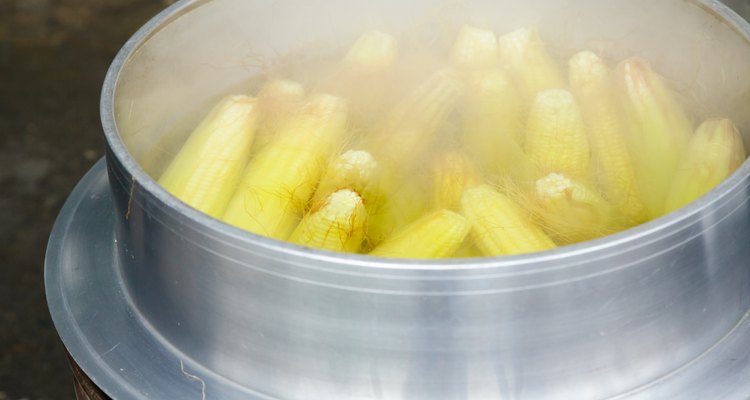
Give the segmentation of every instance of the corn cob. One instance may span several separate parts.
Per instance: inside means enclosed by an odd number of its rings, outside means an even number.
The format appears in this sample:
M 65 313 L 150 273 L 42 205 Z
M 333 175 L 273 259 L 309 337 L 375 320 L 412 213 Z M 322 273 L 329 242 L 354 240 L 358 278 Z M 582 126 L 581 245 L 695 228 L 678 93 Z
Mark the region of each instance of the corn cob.
M 372 202 L 367 205 L 370 216 L 368 220 L 367 235 L 367 244 L 369 248 L 377 245 L 390 236 L 398 229 L 419 219 L 429 210 L 429 200 L 428 189 L 424 183 L 424 179 L 412 175 L 407 179 L 400 178 L 398 187 L 382 178 L 378 187 L 378 197 Z
M 281 128 L 277 138 L 250 161 L 243 179 L 229 205 L 223 219 L 228 223 L 249 231 L 277 239 L 286 239 L 302 214 L 322 174 L 325 162 L 344 139 L 347 123 L 347 106 L 343 99 L 327 95 L 316 95 Z
M 453 256 L 462 244 L 469 231 L 469 226 L 464 217 L 448 210 L 439 210 L 422 218 L 398 232 L 374 249 L 369 255 L 380 257 L 395 258 L 430 259 L 447 258 Z
M 519 85 L 522 94 L 527 101 L 533 100 L 537 93 L 545 90 L 563 88 L 565 84 L 561 71 L 547 51 L 544 44 L 541 40 L 536 29 L 524 28 L 512 32 L 500 37 L 498 41 L 501 61 L 505 69 L 509 71 Z
M 490 30 L 487 30 L 466 25 L 461 28 L 458 35 L 452 51 L 452 58 L 453 64 L 459 68 L 470 69 L 479 69 L 496 67 L 500 64 L 499 55 L 498 42 L 494 32 Z
M 432 204 L 435 209 L 443 209 L 456 210 L 460 209 L 461 197 L 465 189 L 477 186 L 482 182 L 479 173 L 470 159 L 463 153 L 456 151 L 447 151 L 438 155 L 433 159 L 432 166 L 433 188 L 433 200 Z
M 628 226 L 636 225 L 644 222 L 649 218 L 640 197 L 634 169 L 626 140 L 624 123 L 616 101 L 614 83 L 611 72 L 604 62 L 592 52 L 583 51 L 571 58 L 569 64 L 571 88 L 581 107 L 592 154 L 594 169 L 594 178 L 599 185 L 605 198 L 621 211 Z
M 166 170 L 160 177 L 159 182 L 165 189 L 184 202 L 201 211 L 216 218 L 221 217 L 229 202 L 248 160 L 258 120 L 257 100 L 246 96 L 230 96 L 221 101 L 208 115 L 193 132 Z
M 486 184 L 465 191 L 462 200 L 462 213 L 470 223 L 472 236 L 477 246 L 485 256 L 493 256 L 521 254 L 547 250 L 555 247 L 554 242 L 537 226 L 533 222 L 527 213 L 507 197 Z
M 439 71 L 432 76 L 396 107 L 387 119 L 379 135 L 372 137 L 369 147 L 382 168 L 377 187 L 378 193 L 384 194 L 376 204 L 369 204 L 373 216 L 369 219 L 368 238 L 375 245 L 388 236 L 401 225 L 410 223 L 423 214 L 429 202 L 429 198 L 415 172 L 430 151 L 441 127 L 457 103 L 460 87 L 454 75 L 446 71 Z
M 349 100 L 351 118 L 361 126 L 370 126 L 375 118 L 380 117 L 388 103 L 388 95 L 392 85 L 394 67 L 399 57 L 398 41 L 392 36 L 378 31 L 368 31 L 358 38 L 325 81 L 320 90 L 345 98 Z
M 621 62 L 617 70 L 617 81 L 622 91 L 628 118 L 629 127 L 628 144 L 633 158 L 637 182 L 641 197 L 651 218 L 656 218 L 663 213 L 666 195 L 679 163 L 686 149 L 692 133 L 692 125 L 685 112 L 661 77 L 653 71 L 647 61 L 635 58 Z
M 537 181 L 536 188 L 536 197 L 538 206 L 535 210 L 543 222 L 545 230 L 560 243 L 570 244 L 592 239 L 616 232 L 618 228 L 614 209 L 593 189 L 587 187 L 579 182 L 575 182 L 560 174 L 551 174 Z
M 391 35 L 378 31 L 368 31 L 357 39 L 343 59 L 343 67 L 350 70 L 357 70 L 358 74 L 363 73 L 368 74 L 379 73 L 388 70 L 395 64 L 398 59 L 398 44 L 396 39 Z
M 454 258 L 464 259 L 467 258 L 479 258 L 484 256 L 473 241 L 469 240 L 465 240 L 461 247 L 457 250 L 453 257 Z
M 299 83 L 293 81 L 282 79 L 272 79 L 265 84 L 258 93 L 258 102 L 260 113 L 260 125 L 257 137 L 254 142 L 253 152 L 256 153 L 267 145 L 275 136 L 285 121 L 301 104 L 303 100 L 305 92 L 304 87 Z
M 517 91 L 501 69 L 485 69 L 471 74 L 472 78 L 469 85 L 466 114 L 462 137 L 464 147 L 485 173 L 491 176 L 509 176 L 519 183 L 534 183 L 533 165 L 521 147 L 524 127 L 523 107 Z
M 291 235 L 289 241 L 293 243 L 305 246 L 337 252 L 347 252 L 354 253 L 358 252 L 364 238 L 367 213 L 362 198 L 354 191 L 344 189 L 331 194 L 319 208 L 311 210 L 303 219 Z
M 548 90 L 540 93 L 536 98 L 530 111 L 526 129 L 525 151 L 528 156 L 538 169 L 538 173 L 544 175 L 555 172 L 562 173 L 577 180 L 586 181 L 590 180 L 591 170 L 590 149 L 580 110 L 571 93 L 563 90 Z
M 420 162 L 422 157 L 429 152 L 429 148 L 434 141 L 439 130 L 455 107 L 461 90 L 460 83 L 455 75 L 445 69 L 432 75 L 412 93 L 395 107 L 387 118 L 381 133 L 376 136 L 372 145 L 373 153 L 377 159 L 382 161 L 387 169 L 396 170 L 401 174 L 410 167 Z
M 692 138 L 688 149 L 678 169 L 671 186 L 667 199 L 665 211 L 671 212 L 680 208 L 697 199 L 717 186 L 739 168 L 746 159 L 746 155 L 741 136 L 732 122 L 727 119 L 713 119 L 705 122 L 700 126 Z
M 266 120 L 277 121 L 289 115 L 303 99 L 305 92 L 304 88 L 300 83 L 284 79 L 272 79 L 265 84 L 261 89 L 258 94 L 259 105 L 262 113 L 262 119 Z
M 321 179 L 311 203 L 314 206 L 325 200 L 331 194 L 342 189 L 349 189 L 359 194 L 366 203 L 373 202 L 377 200 L 379 196 L 376 192 L 378 164 L 374 158 L 369 152 L 360 150 L 351 150 L 342 154 L 328 166 L 325 173 Z

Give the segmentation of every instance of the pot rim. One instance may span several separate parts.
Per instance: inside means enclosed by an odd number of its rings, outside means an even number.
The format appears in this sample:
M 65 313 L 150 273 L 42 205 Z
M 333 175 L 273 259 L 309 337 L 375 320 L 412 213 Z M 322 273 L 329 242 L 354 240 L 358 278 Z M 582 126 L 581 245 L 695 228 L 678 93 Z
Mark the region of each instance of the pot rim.
M 601 238 L 546 251 L 522 255 L 463 259 L 429 260 L 388 259 L 356 254 L 344 254 L 309 248 L 269 238 L 234 227 L 199 211 L 187 205 L 163 189 L 140 165 L 131 155 L 121 138 L 115 116 L 114 101 L 119 78 L 130 57 L 152 37 L 169 24 L 192 10 L 207 4 L 213 0 L 180 0 L 156 15 L 131 36 L 117 54 L 107 72 L 102 89 L 100 104 L 100 114 L 109 156 L 114 156 L 133 180 L 167 209 L 187 219 L 212 236 L 223 237 L 253 246 L 277 252 L 279 256 L 321 261 L 348 268 L 364 268 L 386 270 L 431 270 L 452 271 L 515 267 L 523 264 L 527 273 L 533 273 L 535 268 L 549 269 L 551 261 L 559 265 L 563 261 L 583 256 L 594 256 L 601 253 L 621 253 L 626 248 L 637 248 L 649 243 L 663 239 L 688 226 L 699 221 L 701 213 L 733 195 L 750 181 L 750 158 L 735 173 L 710 192 L 687 206 L 667 215 L 633 228 Z M 717 0 L 683 0 L 693 3 L 727 23 L 733 30 L 750 44 L 750 24 L 727 6 Z M 572 265 L 566 263 L 562 268 L 567 268 Z

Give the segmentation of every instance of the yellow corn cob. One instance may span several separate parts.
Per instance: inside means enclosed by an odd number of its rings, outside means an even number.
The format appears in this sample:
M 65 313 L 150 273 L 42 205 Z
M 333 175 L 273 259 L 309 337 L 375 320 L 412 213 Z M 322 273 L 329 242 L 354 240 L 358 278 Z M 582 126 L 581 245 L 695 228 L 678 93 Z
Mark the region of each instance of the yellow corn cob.
M 291 235 L 289 241 L 300 245 L 332 251 L 354 253 L 358 252 L 364 238 L 367 213 L 362 198 L 354 191 L 344 189 L 331 194 L 320 208 L 311 210 L 303 219 Z
M 325 162 L 343 141 L 347 123 L 347 107 L 345 101 L 337 97 L 326 95 L 316 95 L 281 128 L 277 138 L 249 162 L 244 177 L 228 207 L 223 219 L 228 223 L 249 231 L 277 239 L 286 239 L 302 214 L 322 174 Z
M 535 211 L 543 222 L 545 230 L 561 243 L 569 244 L 589 240 L 616 232 L 618 228 L 614 209 L 595 191 L 578 182 L 575 182 L 560 174 L 551 174 L 537 181 L 536 188 L 536 196 L 539 207 Z
M 633 166 L 626 140 L 624 122 L 618 107 L 611 71 L 601 59 L 592 52 L 584 51 L 571 58 L 569 64 L 571 88 L 580 105 L 592 153 L 594 169 L 594 177 L 601 188 L 603 196 L 624 214 L 627 225 L 636 225 L 646 221 L 649 217 L 641 200 Z
M 266 120 L 277 121 L 289 115 L 303 99 L 305 92 L 304 88 L 300 83 L 284 79 L 272 79 L 265 84 L 258 93 L 258 98 L 260 107 L 262 114 L 262 119 Z
M 460 85 L 454 75 L 446 71 L 440 71 L 432 76 L 396 107 L 388 117 L 380 134 L 373 136 L 369 147 L 382 168 L 377 187 L 378 192 L 383 194 L 378 202 L 370 205 L 372 215 L 369 220 L 368 237 L 371 243 L 377 244 L 392 233 L 398 227 L 412 222 L 424 213 L 429 202 L 429 197 L 421 184 L 423 180 L 415 176 L 417 167 L 424 162 L 425 157 L 431 150 L 439 130 L 456 104 L 460 90 Z
M 387 169 L 397 170 L 400 175 L 411 166 L 419 163 L 422 156 L 429 152 L 429 148 L 436 136 L 439 129 L 456 105 L 460 94 L 460 83 L 455 75 L 446 70 L 435 73 L 430 77 L 405 99 L 396 106 L 388 117 L 381 133 L 375 137 L 373 145 L 373 153 L 377 159 L 381 161 Z
M 253 145 L 253 153 L 256 153 L 267 146 L 273 139 L 277 135 L 279 130 L 296 109 L 300 107 L 304 98 L 304 87 L 300 84 L 293 81 L 281 79 L 274 79 L 267 82 L 261 89 L 258 94 L 258 105 L 260 112 L 260 123 L 257 135 Z
M 456 210 L 460 209 L 461 197 L 465 189 L 477 186 L 481 183 L 481 178 L 476 168 L 472 162 L 465 154 L 457 151 L 446 151 L 436 156 L 433 160 L 432 166 L 433 188 L 433 207 L 436 209 L 443 209 Z
M 539 227 L 535 225 L 525 211 L 507 197 L 486 184 L 465 191 L 462 200 L 462 213 L 470 223 L 473 240 L 484 255 L 489 256 L 511 255 L 529 253 L 555 248 L 554 242 Z
M 501 61 L 505 69 L 509 71 L 518 83 L 524 98 L 530 102 L 539 92 L 551 89 L 564 88 L 565 84 L 561 71 L 547 51 L 544 44 L 541 40 L 536 29 L 523 28 L 502 36 L 498 39 Z
M 245 96 L 230 96 L 220 102 L 193 132 L 166 170 L 160 177 L 159 182 L 167 191 L 191 206 L 216 218 L 221 217 L 229 202 L 248 160 L 258 120 L 256 99 Z
M 659 75 L 653 71 L 647 61 L 635 58 L 621 62 L 617 70 L 617 80 L 622 92 L 629 123 L 628 143 L 633 159 L 638 186 L 642 200 L 651 218 L 656 218 L 663 213 L 667 192 L 680 160 L 684 153 L 693 130 L 691 123 L 678 101 Z
M 360 126 L 370 126 L 376 118 L 382 117 L 383 110 L 389 103 L 388 95 L 392 85 L 394 67 L 399 58 L 397 41 L 393 36 L 377 31 L 369 31 L 360 36 L 350 48 L 347 53 L 324 81 L 320 90 L 348 99 L 350 108 L 350 117 Z
M 520 183 L 534 183 L 533 165 L 523 151 L 521 145 L 524 127 L 522 102 L 516 89 L 501 69 L 486 69 L 472 73 L 468 91 L 467 108 L 462 136 L 464 147 L 467 152 L 488 175 L 509 176 Z
M 393 258 L 430 259 L 448 258 L 454 255 L 464 241 L 469 231 L 469 226 L 464 217 L 448 210 L 439 210 L 422 218 L 398 232 L 374 249 L 369 255 L 380 257 Z
M 697 199 L 717 186 L 739 168 L 746 159 L 746 155 L 741 136 L 732 122 L 727 119 L 713 119 L 705 122 L 700 126 L 692 138 L 688 149 L 676 173 L 667 198 L 665 211 L 670 212 L 682 207 Z
M 412 175 L 409 179 L 399 179 L 400 184 L 397 186 L 388 182 L 382 182 L 386 179 L 381 178 L 376 199 L 367 205 L 370 216 L 368 220 L 367 237 L 367 244 L 370 248 L 380 243 L 402 227 L 414 222 L 425 214 L 429 209 L 429 199 L 428 191 L 423 178 Z
M 580 110 L 571 93 L 564 90 L 548 90 L 540 93 L 536 98 L 530 111 L 526 129 L 525 151 L 528 156 L 538 169 L 538 173 L 544 175 L 555 172 L 563 173 L 577 180 L 588 181 L 591 174 L 590 150 L 586 133 Z
M 366 203 L 376 201 L 378 197 L 376 191 L 378 164 L 374 158 L 369 152 L 360 150 L 357 151 L 351 150 L 344 153 L 331 163 L 327 168 L 325 173 L 321 179 L 318 187 L 311 203 L 314 206 L 325 200 L 330 194 L 342 189 L 350 189 L 359 194 Z
M 476 258 L 483 257 L 482 252 L 478 248 L 474 242 L 467 237 L 467 238 L 461 246 L 456 252 L 453 257 L 454 258 L 462 259 L 469 258 Z
M 356 74 L 375 74 L 380 73 L 389 69 L 395 64 L 398 59 L 398 46 L 397 41 L 392 35 L 377 31 L 369 31 L 359 37 L 349 50 L 342 62 L 342 67 L 349 71 L 356 71 Z
M 499 65 L 499 52 L 497 39 L 493 31 L 470 26 L 466 25 L 461 28 L 458 35 L 452 51 L 452 58 L 453 64 L 460 68 L 472 69 L 476 69 L 496 67 Z

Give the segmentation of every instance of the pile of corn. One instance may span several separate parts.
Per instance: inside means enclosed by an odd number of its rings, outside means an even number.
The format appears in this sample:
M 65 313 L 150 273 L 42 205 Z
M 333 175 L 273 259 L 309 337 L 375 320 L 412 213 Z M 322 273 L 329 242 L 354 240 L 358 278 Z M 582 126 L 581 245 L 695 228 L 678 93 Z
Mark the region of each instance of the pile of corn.
M 492 31 L 466 26 L 461 29 L 449 55 L 450 66 L 441 65 L 413 87 L 392 77 L 411 67 L 399 54 L 396 39 L 378 31 L 364 34 L 319 85 L 305 85 L 285 79 L 269 79 L 256 96 L 234 95 L 221 100 L 191 135 L 158 181 L 164 188 L 189 205 L 227 223 L 267 237 L 331 251 L 368 254 L 377 257 L 423 259 L 524 254 L 597 238 L 641 224 L 684 206 L 716 187 L 746 160 L 741 136 L 731 121 L 717 118 L 705 121 L 697 129 L 670 88 L 645 60 L 634 58 L 620 62 L 613 70 L 594 52 L 581 51 L 568 60 L 568 79 L 533 29 L 522 29 L 497 37 Z

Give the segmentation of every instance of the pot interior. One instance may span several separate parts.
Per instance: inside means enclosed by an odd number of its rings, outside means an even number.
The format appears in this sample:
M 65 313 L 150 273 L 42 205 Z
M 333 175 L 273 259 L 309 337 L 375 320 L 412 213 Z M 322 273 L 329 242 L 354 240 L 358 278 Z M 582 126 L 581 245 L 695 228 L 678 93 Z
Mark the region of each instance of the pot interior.
M 334 0 L 313 3 L 303 0 L 268 2 L 236 0 L 207 0 L 192 3 L 160 26 L 128 57 L 119 74 L 114 94 L 114 114 L 119 136 L 130 154 L 151 177 L 158 177 L 194 127 L 219 98 L 230 93 L 253 93 L 266 75 L 281 75 L 302 81 L 309 80 L 310 70 L 320 60 L 337 60 L 364 31 L 375 29 L 394 34 L 401 43 L 430 47 L 437 54 L 448 51 L 451 42 L 462 25 L 469 24 L 492 29 L 500 34 L 528 26 L 536 27 L 561 66 L 577 51 L 589 49 L 615 61 L 639 55 L 650 61 L 656 70 L 667 78 L 697 118 L 730 117 L 746 136 L 750 130 L 750 75 L 745 72 L 750 62 L 750 47 L 745 35 L 702 2 L 683 0 L 650 1 L 646 0 L 543 0 L 535 2 L 474 0 L 432 2 L 427 0 L 404 2 L 396 0 L 369 2 Z

